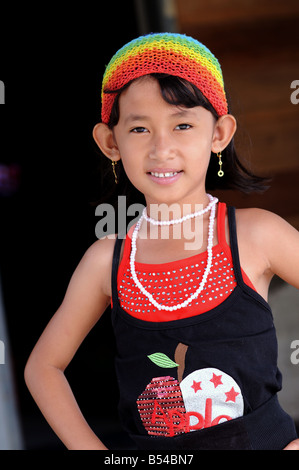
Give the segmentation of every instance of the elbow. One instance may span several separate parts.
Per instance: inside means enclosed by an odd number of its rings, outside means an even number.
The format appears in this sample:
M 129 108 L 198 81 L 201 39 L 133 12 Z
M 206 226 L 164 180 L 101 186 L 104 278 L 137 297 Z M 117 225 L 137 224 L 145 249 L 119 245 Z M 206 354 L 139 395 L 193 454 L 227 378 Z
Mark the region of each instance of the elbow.
M 33 382 L 35 376 L 38 375 L 37 366 L 36 368 L 35 362 L 32 356 L 30 356 L 25 366 L 24 373 L 24 377 L 25 383 L 28 389 L 30 390 L 32 382 Z
M 64 373 L 63 369 L 51 363 L 48 357 L 44 355 L 41 351 L 34 349 L 28 359 L 24 369 L 24 377 L 25 383 L 31 394 L 34 396 L 36 392 L 42 391 L 44 384 L 50 382 L 54 374 L 59 373 Z
M 25 383 L 32 395 L 34 390 L 41 384 L 45 368 L 45 363 L 37 352 L 34 349 L 28 359 L 24 369 L 24 377 Z

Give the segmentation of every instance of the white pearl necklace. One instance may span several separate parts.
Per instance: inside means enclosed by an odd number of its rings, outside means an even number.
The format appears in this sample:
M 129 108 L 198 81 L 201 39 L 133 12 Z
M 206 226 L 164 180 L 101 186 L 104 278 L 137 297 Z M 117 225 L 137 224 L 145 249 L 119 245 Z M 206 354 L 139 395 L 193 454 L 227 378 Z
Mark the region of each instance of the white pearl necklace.
M 216 206 L 218 199 L 208 195 L 211 201 L 209 205 L 202 211 L 185 216 L 181 219 L 175 219 L 182 222 L 170 221 L 166 221 L 169 223 L 180 223 L 193 217 L 201 215 L 210 209 L 211 211 L 209 219 L 208 238 L 207 253 L 208 253 L 207 260 L 207 264 L 200 284 L 197 290 L 188 298 L 182 303 L 172 306 L 168 306 L 159 304 L 147 290 L 143 287 L 138 278 L 135 269 L 135 260 L 137 248 L 136 245 L 137 236 L 143 219 L 146 219 L 144 210 L 133 231 L 131 245 L 130 264 L 131 274 L 134 281 L 140 290 L 158 310 L 173 311 L 185 307 L 195 299 L 196 299 L 204 287 L 212 266 L 212 251 L 213 243 L 214 225 Z M 155 219 L 151 219 L 150 222 Z
M 213 197 L 209 194 L 207 194 L 208 198 L 209 198 L 210 202 L 207 207 L 202 210 L 189 214 L 186 215 L 178 219 L 168 220 L 162 221 L 156 220 L 148 216 L 146 206 L 144 209 L 142 214 L 144 219 L 154 225 L 159 226 L 168 226 L 182 223 L 187 220 L 203 215 L 211 209 L 213 205 L 215 205 L 218 201 L 218 199 Z

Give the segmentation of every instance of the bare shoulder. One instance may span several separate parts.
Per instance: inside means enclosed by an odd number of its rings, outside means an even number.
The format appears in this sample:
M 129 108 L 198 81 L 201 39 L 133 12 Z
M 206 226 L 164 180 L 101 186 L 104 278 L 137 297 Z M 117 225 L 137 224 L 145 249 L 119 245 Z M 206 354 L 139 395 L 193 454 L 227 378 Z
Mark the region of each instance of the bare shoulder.
M 237 209 L 236 214 L 238 241 L 240 246 L 240 250 L 244 253 L 244 259 L 247 261 L 252 258 L 258 261 L 260 268 L 277 275 L 292 285 L 299 286 L 299 280 L 297 267 L 299 262 L 299 233 L 296 229 L 280 216 L 272 212 L 262 209 L 254 208 L 248 209 Z
M 92 244 L 87 250 L 83 258 L 89 262 L 94 263 L 96 267 L 99 262 L 103 263 L 107 262 L 112 261 L 113 253 L 116 239 L 118 235 L 112 235 L 110 236 L 99 239 Z
M 111 275 L 113 255 L 115 244 L 116 239 L 116 235 L 111 235 L 111 236 L 100 239 L 96 241 L 88 248 L 83 257 L 77 269 L 79 270 L 83 270 L 89 273 L 89 276 L 95 277 L 101 285 L 102 291 L 109 297 L 111 297 Z
M 249 236 L 253 237 L 258 236 L 258 238 L 262 240 L 265 236 L 270 237 L 273 235 L 273 231 L 279 231 L 275 233 L 275 235 L 284 234 L 287 232 L 293 233 L 297 232 L 295 228 L 291 226 L 288 222 L 278 215 L 270 211 L 264 209 L 256 208 L 248 208 L 244 209 L 236 209 L 236 217 L 238 230 L 247 232 Z
M 54 316 L 62 329 L 67 325 L 72 324 L 72 331 L 76 331 L 81 340 L 84 336 L 84 332 L 89 331 L 90 326 L 94 324 L 102 315 L 111 301 L 111 275 L 114 245 L 115 245 L 115 238 L 106 238 L 95 241 L 86 251 L 74 272 L 71 278 L 62 303 Z

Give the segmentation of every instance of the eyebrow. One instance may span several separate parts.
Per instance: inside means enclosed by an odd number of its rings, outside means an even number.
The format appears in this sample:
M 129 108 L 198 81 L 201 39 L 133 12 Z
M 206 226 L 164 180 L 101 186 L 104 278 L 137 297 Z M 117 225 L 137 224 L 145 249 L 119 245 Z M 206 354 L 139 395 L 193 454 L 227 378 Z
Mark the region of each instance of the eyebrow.
M 183 117 L 187 115 L 194 115 L 194 110 L 193 112 L 192 108 L 185 108 L 171 114 L 171 117 Z
M 147 120 L 149 119 L 149 117 L 145 115 L 131 114 L 129 114 L 125 120 L 125 123 L 134 122 L 134 121 Z
M 125 123 L 126 123 L 137 121 L 141 121 L 148 120 L 151 118 L 150 117 L 146 115 L 136 114 L 129 114 L 127 118 L 125 119 Z M 170 117 L 173 118 L 185 117 L 187 115 L 192 115 L 194 114 L 192 110 L 192 108 L 185 108 L 187 109 L 183 109 L 170 114 Z

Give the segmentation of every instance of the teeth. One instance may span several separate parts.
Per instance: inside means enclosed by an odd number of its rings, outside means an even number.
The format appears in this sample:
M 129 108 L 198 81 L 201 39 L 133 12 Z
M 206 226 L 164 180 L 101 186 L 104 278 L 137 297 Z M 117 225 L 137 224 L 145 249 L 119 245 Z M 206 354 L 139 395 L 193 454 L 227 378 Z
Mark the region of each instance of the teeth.
M 161 173 L 155 172 L 151 172 L 151 176 L 152 175 L 159 178 L 171 177 L 176 175 L 178 173 L 176 172 L 171 172 Z

